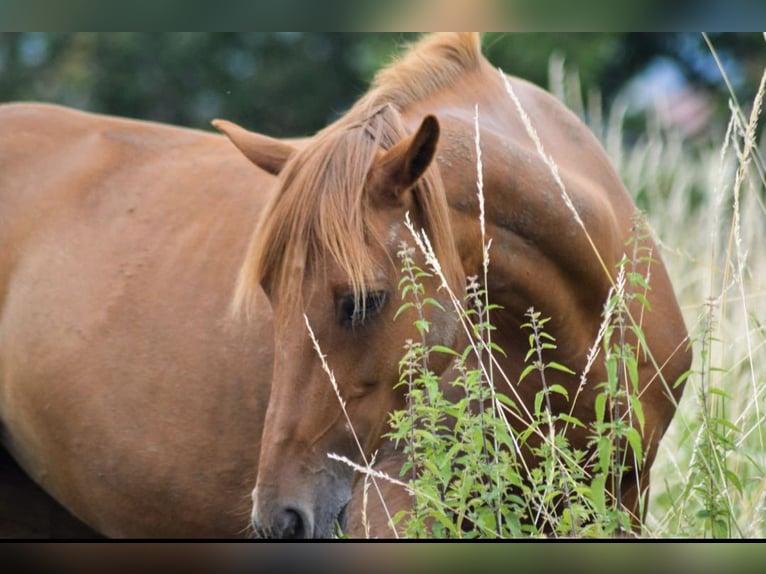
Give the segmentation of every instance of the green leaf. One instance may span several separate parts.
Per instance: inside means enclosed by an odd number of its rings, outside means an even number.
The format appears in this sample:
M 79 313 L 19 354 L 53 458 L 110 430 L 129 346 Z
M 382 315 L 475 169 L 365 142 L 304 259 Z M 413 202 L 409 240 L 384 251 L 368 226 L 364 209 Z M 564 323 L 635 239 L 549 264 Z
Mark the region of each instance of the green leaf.
M 604 473 L 598 473 L 592 478 L 589 490 L 589 499 L 597 515 L 604 516 L 606 513 L 606 490 L 605 486 L 606 482 L 606 477 Z
M 508 357 L 505 351 L 496 343 L 492 342 L 491 344 L 490 342 L 490 348 L 504 357 Z
M 648 348 L 644 331 L 638 326 L 630 328 L 636 336 L 638 340 L 638 347 L 641 349 L 646 349 Z
M 521 383 L 530 373 L 536 369 L 536 365 L 532 364 L 525 367 L 521 374 L 519 376 L 518 382 Z
M 632 384 L 633 389 L 637 392 L 638 388 L 639 379 L 638 372 L 638 368 L 637 361 L 631 357 L 631 358 L 626 359 L 625 363 L 628 373 L 629 380 Z
M 624 430 L 624 435 L 634 453 L 635 460 L 639 463 L 643 460 L 643 449 L 642 440 L 640 435 L 636 429 L 631 427 Z
M 712 395 L 715 395 L 723 397 L 723 398 L 731 400 L 732 396 L 724 390 L 717 387 L 709 387 L 708 389 L 708 393 Z
M 597 448 L 599 463 L 599 468 L 603 474 L 607 474 L 609 471 L 613 449 L 613 444 L 609 437 L 605 436 L 598 437 Z
M 607 397 L 605 393 L 600 393 L 595 397 L 594 406 L 597 424 L 603 424 L 606 406 Z
M 729 538 L 730 533 L 728 523 L 728 521 L 720 519 L 713 519 L 712 524 L 713 536 L 714 538 L 723 539 Z
M 631 394 L 629 397 L 629 402 L 634 415 L 639 424 L 641 431 L 643 432 L 645 423 L 645 419 L 642 404 L 639 398 L 635 395 Z
M 576 373 L 572 370 L 565 366 L 557 362 L 552 361 L 547 363 L 547 367 L 551 368 L 555 370 L 563 372 L 568 374 L 575 375 Z
M 685 372 L 680 376 L 678 378 L 673 384 L 673 388 L 676 388 L 685 382 L 691 374 L 693 372 L 690 370 L 688 370 Z
M 419 319 L 414 322 L 414 324 L 418 331 L 421 336 L 430 331 L 430 322 L 424 319 Z
M 577 418 L 563 413 L 558 415 L 559 419 L 567 423 L 578 427 L 585 428 L 587 427 Z
M 647 311 L 652 311 L 652 308 L 647 298 L 641 293 L 634 293 L 633 295 Z
M 605 365 L 607 373 L 607 380 L 610 382 L 615 382 L 618 380 L 617 371 L 617 362 L 616 358 L 612 355 L 606 360 Z
M 734 471 L 730 469 L 724 469 L 724 474 L 729 482 L 734 486 L 739 493 L 743 493 L 743 486 L 738 475 Z
M 450 355 L 456 357 L 460 357 L 460 354 L 454 350 L 448 347 L 440 345 L 433 345 L 430 350 L 440 353 Z
M 414 303 L 411 302 L 407 302 L 402 304 L 396 312 L 394 317 L 394 321 L 395 320 L 406 310 L 414 307 Z
M 442 311 L 444 311 L 443 307 L 436 299 L 432 298 L 425 298 L 423 302 L 423 304 L 431 305 Z
M 567 389 L 561 385 L 557 384 L 553 384 L 548 387 L 549 392 L 559 394 L 565 397 L 568 402 L 569 398 Z
M 498 392 L 495 396 L 498 401 L 499 402 L 507 407 L 515 410 L 517 407 L 516 403 L 508 396 Z
M 627 275 L 628 279 L 634 286 L 637 285 L 641 287 L 646 290 L 650 289 L 649 285 L 647 282 L 645 277 L 641 274 L 637 272 L 628 272 Z

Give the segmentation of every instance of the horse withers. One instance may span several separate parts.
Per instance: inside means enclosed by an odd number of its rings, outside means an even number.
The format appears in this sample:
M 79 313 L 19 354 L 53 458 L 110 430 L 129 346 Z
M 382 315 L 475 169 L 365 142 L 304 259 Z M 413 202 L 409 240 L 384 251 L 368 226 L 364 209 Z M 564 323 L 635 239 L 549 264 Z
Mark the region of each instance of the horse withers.
M 273 537 L 331 537 L 336 520 L 359 505 L 358 478 L 348 466 L 327 457 L 333 452 L 360 463 L 381 445 L 390 412 L 405 403 L 397 366 L 407 339 L 417 338 L 411 315 L 397 318 L 400 244 L 410 240 L 404 214 L 428 234 L 453 292 L 461 293 L 467 276 L 480 274 L 482 255 L 474 144 L 476 109 L 482 154 L 487 236 L 493 241 L 487 288 L 496 305 L 494 341 L 506 351 L 500 365 L 512 381 L 522 372 L 529 340 L 520 327 L 530 306 L 552 318 L 547 327 L 559 342 L 548 358 L 576 371 L 553 373 L 547 383 L 563 385 L 578 402 L 551 405 L 587 423 L 593 420 L 597 383 L 607 379 L 603 361 L 595 361 L 585 386 L 576 393 L 610 288 L 632 230 L 636 208 L 596 139 L 573 114 L 546 92 L 522 80 L 501 75 L 483 58 L 476 34 L 439 34 L 426 37 L 378 75 L 369 91 L 346 114 L 310 139 L 288 143 L 221 121 L 216 124 L 231 140 L 199 132 L 36 105 L 0 107 L 0 411 L 11 451 L 33 479 L 90 526 L 109 536 L 231 536 L 244 533 L 248 515 L 256 534 Z M 637 516 L 659 442 L 673 415 L 684 385 L 672 385 L 690 367 L 686 330 L 667 273 L 650 238 L 641 242 L 653 254 L 637 271 L 652 277 L 641 325 L 647 346 L 638 358 L 638 386 L 644 414 L 642 472 L 626 475 L 620 487 L 624 506 Z M 426 293 L 444 305 L 429 308 L 429 344 L 456 344 L 457 320 L 436 278 L 424 280 Z M 508 82 L 551 156 L 581 222 L 575 220 L 548 165 L 540 157 L 508 93 Z M 530 405 L 542 382 L 530 375 L 516 391 Z M 308 322 L 335 376 L 335 389 L 328 379 L 307 328 Z M 575 427 L 567 435 L 573 448 L 588 449 L 588 431 Z M 373 506 L 374 536 L 392 533 Z M 399 453 L 393 452 L 379 464 L 395 474 Z M 439 373 L 448 367 L 445 360 L 430 365 Z M 397 504 L 406 506 L 408 497 L 396 492 Z

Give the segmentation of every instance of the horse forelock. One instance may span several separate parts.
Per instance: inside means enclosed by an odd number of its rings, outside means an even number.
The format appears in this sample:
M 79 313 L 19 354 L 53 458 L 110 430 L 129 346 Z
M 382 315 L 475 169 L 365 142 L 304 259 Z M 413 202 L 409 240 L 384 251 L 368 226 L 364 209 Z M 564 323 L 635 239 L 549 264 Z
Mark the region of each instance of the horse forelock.
M 378 272 L 370 251 L 370 244 L 384 246 L 387 238 L 374 236 L 367 222 L 369 206 L 364 197 L 365 182 L 378 150 L 386 150 L 409 135 L 402 122 L 400 112 L 403 107 L 437 89 L 444 88 L 464 70 L 474 67 L 480 55 L 478 35 L 465 34 L 439 34 L 422 40 L 400 60 L 378 74 L 370 91 L 344 116 L 317 134 L 308 145 L 289 159 L 278 179 L 279 190 L 257 225 L 240 272 L 232 308 L 236 312 L 247 312 L 252 307 L 261 284 L 291 303 L 289 307 L 302 306 L 302 282 L 310 267 L 324 257 L 330 258 L 347 278 L 355 297 L 361 298 Z M 457 289 L 461 269 L 453 242 L 445 193 L 437 167 L 433 164 L 415 187 L 414 196 L 422 223 L 452 287 Z

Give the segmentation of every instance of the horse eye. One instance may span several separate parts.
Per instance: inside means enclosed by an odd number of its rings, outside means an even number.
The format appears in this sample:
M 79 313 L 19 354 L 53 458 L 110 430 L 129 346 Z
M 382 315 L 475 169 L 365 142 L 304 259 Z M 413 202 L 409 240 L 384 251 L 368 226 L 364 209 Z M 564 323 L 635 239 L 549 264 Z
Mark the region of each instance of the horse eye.
M 341 324 L 345 326 L 356 327 L 360 326 L 367 320 L 380 313 L 386 299 L 386 291 L 374 291 L 366 293 L 359 301 L 353 294 L 346 295 L 341 298 L 339 308 L 340 320 Z

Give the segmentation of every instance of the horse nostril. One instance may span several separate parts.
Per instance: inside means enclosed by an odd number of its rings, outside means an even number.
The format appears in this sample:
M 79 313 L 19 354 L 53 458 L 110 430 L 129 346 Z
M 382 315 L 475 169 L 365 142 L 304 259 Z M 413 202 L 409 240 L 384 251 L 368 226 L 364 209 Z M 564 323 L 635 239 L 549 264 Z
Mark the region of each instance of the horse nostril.
M 287 508 L 282 510 L 276 518 L 275 523 L 275 533 L 278 538 L 291 539 L 300 539 L 308 537 L 306 525 L 307 523 L 300 511 L 291 508 Z

